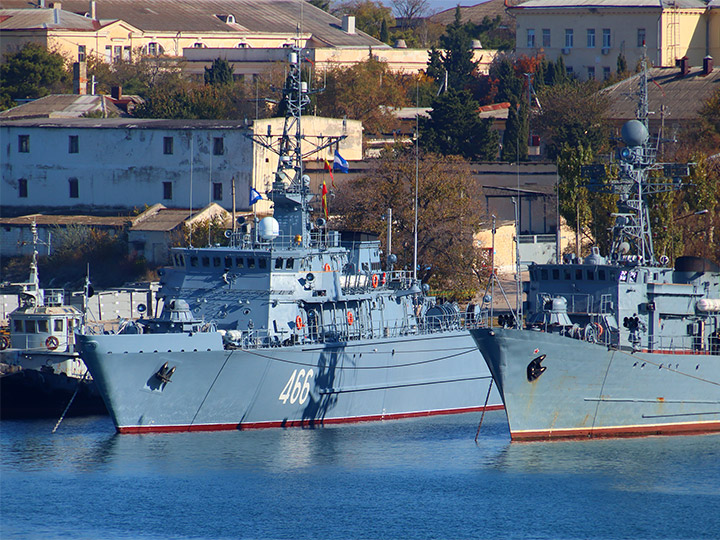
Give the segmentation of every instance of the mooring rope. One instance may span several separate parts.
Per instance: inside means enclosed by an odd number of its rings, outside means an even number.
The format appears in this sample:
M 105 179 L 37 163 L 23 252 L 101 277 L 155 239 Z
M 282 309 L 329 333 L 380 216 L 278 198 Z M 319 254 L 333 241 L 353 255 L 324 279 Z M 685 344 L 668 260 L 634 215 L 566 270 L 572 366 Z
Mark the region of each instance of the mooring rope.
M 90 371 L 86 370 L 82 378 L 79 380 L 75 390 L 70 400 L 58 421 L 51 432 L 54 434 L 63 420 L 70 407 L 74 400 L 78 392 L 81 385 L 86 378 L 89 372 Z
M 489 400 L 490 395 L 493 384 L 493 379 L 491 376 L 489 386 L 486 398 L 478 428 L 476 434 L 475 438 L 475 442 L 477 443 L 480 431 Z

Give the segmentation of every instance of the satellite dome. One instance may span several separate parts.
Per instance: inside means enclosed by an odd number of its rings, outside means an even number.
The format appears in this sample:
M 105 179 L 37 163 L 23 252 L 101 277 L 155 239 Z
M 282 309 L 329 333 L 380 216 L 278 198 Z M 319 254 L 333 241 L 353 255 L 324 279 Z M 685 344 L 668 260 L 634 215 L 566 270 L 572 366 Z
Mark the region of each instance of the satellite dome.
M 641 146 L 648 140 L 649 136 L 648 130 L 643 123 L 638 120 L 630 120 L 623 125 L 621 133 L 623 141 L 629 146 Z
M 273 217 L 268 216 L 259 221 L 258 230 L 260 237 L 264 240 L 273 240 L 279 236 L 279 224 L 277 220 Z

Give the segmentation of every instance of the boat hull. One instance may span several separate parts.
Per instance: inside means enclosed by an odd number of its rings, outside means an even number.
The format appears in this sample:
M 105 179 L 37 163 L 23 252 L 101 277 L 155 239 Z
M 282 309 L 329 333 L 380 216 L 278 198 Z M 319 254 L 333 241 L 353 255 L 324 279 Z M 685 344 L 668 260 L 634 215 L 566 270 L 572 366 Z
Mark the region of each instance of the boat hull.
M 218 333 L 78 336 L 81 353 L 120 433 L 221 430 L 297 426 L 311 427 L 334 423 L 367 421 L 483 410 L 491 377 L 467 330 L 420 336 L 266 348 L 225 350 Z M 500 396 L 494 391 L 487 404 L 488 408 L 501 408 Z M 157 376 L 167 362 L 166 370 L 176 368 L 167 383 Z
M 638 352 L 610 349 L 604 346 L 577 340 L 557 334 L 511 329 L 473 329 L 471 333 L 488 365 L 504 402 L 512 440 L 633 436 L 669 434 L 686 434 L 720 431 L 720 356 L 705 354 L 681 354 Z M 533 381 L 528 365 L 536 359 L 543 369 Z

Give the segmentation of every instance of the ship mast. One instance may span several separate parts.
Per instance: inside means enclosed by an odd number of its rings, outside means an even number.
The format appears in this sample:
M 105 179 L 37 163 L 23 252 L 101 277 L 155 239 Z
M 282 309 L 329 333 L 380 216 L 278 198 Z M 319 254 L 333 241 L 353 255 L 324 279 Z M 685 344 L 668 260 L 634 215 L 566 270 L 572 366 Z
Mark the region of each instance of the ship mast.
M 297 44 L 288 50 L 288 58 L 289 70 L 283 90 L 283 97 L 281 102 L 285 108 L 284 122 L 282 136 L 273 135 L 269 124 L 266 134 L 252 134 L 247 136 L 254 142 L 277 154 L 279 158 L 269 198 L 274 202 L 274 216 L 278 221 L 282 234 L 293 238 L 296 246 L 309 247 L 310 209 L 309 203 L 312 199 L 309 177 L 303 174 L 303 159 L 313 155 L 318 156 L 321 151 L 338 143 L 342 139 L 347 138 L 345 134 L 338 136 L 318 136 L 304 135 L 302 131 L 302 109 L 310 103 L 310 96 L 317 91 L 310 91 L 307 82 L 302 80 L 302 71 L 303 49 Z M 308 144 L 312 147 L 310 151 L 303 153 L 302 143 Z

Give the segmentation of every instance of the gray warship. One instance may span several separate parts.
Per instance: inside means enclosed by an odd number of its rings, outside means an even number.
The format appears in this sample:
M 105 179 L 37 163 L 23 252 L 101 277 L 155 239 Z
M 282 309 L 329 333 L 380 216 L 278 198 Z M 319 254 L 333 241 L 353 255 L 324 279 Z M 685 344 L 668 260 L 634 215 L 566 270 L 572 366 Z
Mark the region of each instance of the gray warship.
M 311 95 L 301 77 L 302 49 L 289 50 L 289 76 L 283 92 L 287 106 L 283 133 L 277 146 L 268 137 L 254 141 L 278 152 L 279 160 L 270 195 L 274 213 L 236 231 L 228 231 L 230 246 L 172 248 L 172 265 L 163 272 L 159 295 L 165 302 L 160 316 L 129 322 L 112 335 L 76 335 L 81 352 L 119 433 L 226 430 L 317 425 L 466 412 L 501 407 L 497 391 L 487 397 L 491 376 L 466 327 L 482 325 L 487 319 L 475 305 L 463 312 L 454 304 L 436 302 L 411 272 L 382 267 L 379 241 L 372 235 L 331 230 L 323 217 L 312 221 L 310 181 L 303 173 L 301 112 Z M 315 152 L 338 142 L 327 139 Z
M 568 257 L 564 264 L 532 264 L 529 269 L 525 321 L 520 317 L 502 317 L 502 327 L 470 330 L 489 367 L 503 399 L 512 440 L 633 436 L 664 434 L 684 434 L 720 431 L 720 269 L 716 263 L 698 257 L 680 256 L 669 269 L 667 257 L 655 259 L 646 196 L 677 187 L 680 177 L 687 175 L 687 166 L 656 163 L 656 149 L 647 130 L 647 77 L 640 75 L 638 119 L 627 122 L 621 131 L 625 146 L 619 150 L 620 178 L 609 186 L 619 197 L 610 255 L 603 258 L 596 247 L 584 260 Z M 650 174 L 659 169 L 675 181 L 668 183 Z

